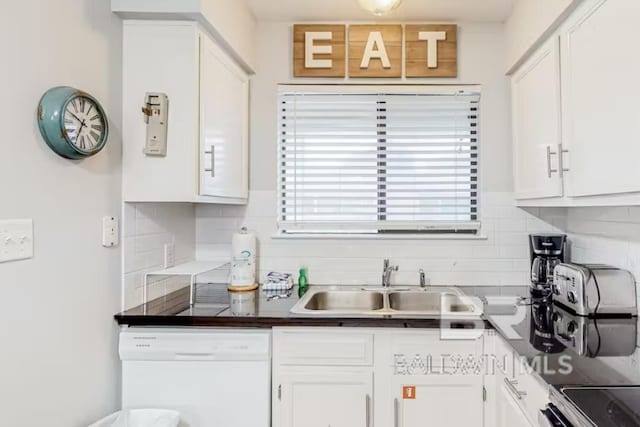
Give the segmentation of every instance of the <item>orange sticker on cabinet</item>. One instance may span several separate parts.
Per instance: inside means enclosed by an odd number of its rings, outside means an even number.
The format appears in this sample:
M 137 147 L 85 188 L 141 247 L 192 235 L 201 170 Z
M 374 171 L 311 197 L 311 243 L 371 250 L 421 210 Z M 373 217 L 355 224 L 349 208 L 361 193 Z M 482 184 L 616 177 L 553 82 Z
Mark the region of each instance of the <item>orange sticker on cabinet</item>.
M 416 387 L 414 386 L 403 386 L 403 399 L 415 399 Z

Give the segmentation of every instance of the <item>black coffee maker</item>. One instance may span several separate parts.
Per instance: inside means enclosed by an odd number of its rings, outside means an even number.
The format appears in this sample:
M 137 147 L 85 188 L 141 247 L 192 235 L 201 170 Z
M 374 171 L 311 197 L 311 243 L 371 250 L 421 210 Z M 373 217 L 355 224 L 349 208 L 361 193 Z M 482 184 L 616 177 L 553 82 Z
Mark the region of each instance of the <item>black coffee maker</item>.
M 529 241 L 531 268 L 531 292 L 534 297 L 545 297 L 551 294 L 553 282 L 553 271 L 556 265 L 565 261 L 566 249 L 566 235 L 562 234 L 530 234 Z

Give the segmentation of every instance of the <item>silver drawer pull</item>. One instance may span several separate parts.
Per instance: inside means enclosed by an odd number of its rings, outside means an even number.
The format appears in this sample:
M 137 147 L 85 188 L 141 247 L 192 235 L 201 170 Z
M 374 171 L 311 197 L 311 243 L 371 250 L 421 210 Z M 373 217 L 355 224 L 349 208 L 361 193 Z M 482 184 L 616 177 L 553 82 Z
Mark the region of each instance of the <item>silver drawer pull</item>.
M 514 396 L 515 397 L 519 400 L 520 400 L 527 395 L 527 393 L 523 391 L 519 391 L 515 386 L 519 383 L 515 380 L 511 382 L 508 378 L 504 378 L 504 381 L 508 388 Z

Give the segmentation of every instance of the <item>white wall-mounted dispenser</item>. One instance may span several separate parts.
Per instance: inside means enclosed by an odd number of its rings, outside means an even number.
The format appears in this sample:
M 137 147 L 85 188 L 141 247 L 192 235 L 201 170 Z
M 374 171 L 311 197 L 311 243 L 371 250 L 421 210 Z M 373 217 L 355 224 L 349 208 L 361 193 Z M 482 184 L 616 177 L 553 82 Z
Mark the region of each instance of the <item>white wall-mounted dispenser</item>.
M 144 116 L 144 120 L 146 124 L 146 136 L 144 148 L 144 153 L 149 156 L 166 156 L 167 152 L 167 141 L 168 109 L 169 102 L 167 94 L 162 93 L 146 93 L 145 98 L 145 103 L 142 109 Z

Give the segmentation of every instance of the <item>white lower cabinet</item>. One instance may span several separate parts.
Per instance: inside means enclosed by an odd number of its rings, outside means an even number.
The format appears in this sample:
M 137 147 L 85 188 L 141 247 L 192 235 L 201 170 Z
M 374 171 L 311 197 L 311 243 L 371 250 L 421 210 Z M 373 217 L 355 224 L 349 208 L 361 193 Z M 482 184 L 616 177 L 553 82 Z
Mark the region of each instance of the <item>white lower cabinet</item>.
M 525 412 L 518 402 L 519 398 L 514 393 L 516 392 L 505 382 L 509 379 L 505 376 L 499 376 L 496 386 L 496 427 L 535 427 L 535 425 L 530 423 Z
M 485 408 L 485 427 L 537 427 L 538 413 L 545 407 L 549 400 L 549 394 L 548 385 L 541 380 L 531 369 L 528 364 L 523 358 L 513 351 L 507 342 L 494 332 L 492 334 L 485 336 L 485 348 L 487 353 L 494 356 L 494 360 L 500 362 L 492 367 L 492 375 L 485 375 L 485 385 L 487 389 L 487 404 Z
M 439 374 L 437 375 L 411 376 L 395 376 L 392 381 L 394 417 L 392 426 L 397 427 L 419 427 L 482 426 L 483 412 L 483 401 L 482 397 L 483 383 L 483 375 L 457 375 Z
M 282 370 L 279 375 L 274 406 L 274 426 L 289 427 L 336 427 L 371 426 L 373 386 L 373 374 L 371 370 L 325 368 L 321 367 L 310 367 L 300 371 L 290 370 Z
M 398 329 L 328 328 L 273 328 L 272 427 L 447 427 L 451 426 L 480 427 L 484 426 L 483 375 L 475 371 L 457 370 L 453 367 L 456 360 L 482 357 L 483 335 L 477 331 L 465 339 L 446 339 L 439 329 L 421 331 Z

